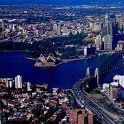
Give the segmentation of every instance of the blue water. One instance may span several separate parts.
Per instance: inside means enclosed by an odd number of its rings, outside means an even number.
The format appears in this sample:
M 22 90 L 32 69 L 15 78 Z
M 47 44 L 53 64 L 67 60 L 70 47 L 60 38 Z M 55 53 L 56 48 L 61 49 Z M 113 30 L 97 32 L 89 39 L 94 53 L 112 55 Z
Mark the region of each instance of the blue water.
M 80 78 L 85 77 L 86 69 L 87 67 L 91 67 L 95 69 L 106 57 L 105 55 L 103 56 L 94 57 L 94 58 L 86 60 L 83 60 L 72 62 L 65 64 L 62 65 L 55 68 L 36 68 L 34 65 L 35 61 L 25 59 L 25 56 L 29 53 L 21 52 L 0 52 L 0 78 L 13 78 L 17 75 L 19 74 L 19 75 L 23 76 L 23 82 L 27 82 L 28 81 L 32 83 L 33 84 L 39 84 L 48 83 L 49 87 L 69 88 L 71 88 L 74 83 L 80 79 Z
M 107 75 L 104 80 L 104 83 L 111 83 L 113 81 L 113 77 L 116 75 L 124 75 L 124 68 L 121 68 L 121 69 L 114 71 L 111 73 L 107 74 Z

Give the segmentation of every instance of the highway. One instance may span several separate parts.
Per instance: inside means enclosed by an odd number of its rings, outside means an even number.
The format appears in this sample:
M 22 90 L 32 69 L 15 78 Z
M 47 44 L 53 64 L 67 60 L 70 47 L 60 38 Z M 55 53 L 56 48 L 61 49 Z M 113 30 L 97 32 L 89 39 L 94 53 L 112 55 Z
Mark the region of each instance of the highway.
M 73 93 L 75 97 L 78 101 L 78 103 L 81 103 L 79 104 L 83 106 L 84 104 L 86 108 L 94 114 L 97 115 L 97 118 L 102 121 L 100 122 L 103 124 L 114 124 L 114 122 L 111 118 L 111 117 L 108 116 L 99 106 L 100 105 L 98 105 L 89 98 L 87 93 L 82 89 L 85 83 L 93 78 L 96 78 L 93 76 L 89 77 L 87 77 L 83 79 L 80 80 L 74 84 L 72 88 L 73 92 Z

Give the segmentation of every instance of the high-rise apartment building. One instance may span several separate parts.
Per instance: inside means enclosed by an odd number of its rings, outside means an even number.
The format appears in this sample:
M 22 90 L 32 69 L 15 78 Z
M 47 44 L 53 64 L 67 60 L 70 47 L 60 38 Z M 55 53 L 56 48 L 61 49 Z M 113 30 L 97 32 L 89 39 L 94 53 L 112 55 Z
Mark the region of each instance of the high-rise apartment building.
M 15 78 L 15 88 L 17 89 L 21 89 L 22 87 L 22 77 L 19 75 L 18 74 Z

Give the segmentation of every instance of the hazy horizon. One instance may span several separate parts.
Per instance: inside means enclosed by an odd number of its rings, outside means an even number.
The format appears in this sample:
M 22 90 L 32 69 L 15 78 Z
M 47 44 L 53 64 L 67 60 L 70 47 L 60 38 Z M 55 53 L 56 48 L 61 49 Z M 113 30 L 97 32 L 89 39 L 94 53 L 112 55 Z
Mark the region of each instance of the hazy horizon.
M 123 0 L 107 0 L 109 1 L 103 0 L 0 0 L 0 4 L 58 4 L 71 5 L 75 5 L 84 4 L 88 3 L 86 4 L 93 2 L 106 3 L 107 4 L 108 3 L 109 4 L 115 2 L 123 2 Z

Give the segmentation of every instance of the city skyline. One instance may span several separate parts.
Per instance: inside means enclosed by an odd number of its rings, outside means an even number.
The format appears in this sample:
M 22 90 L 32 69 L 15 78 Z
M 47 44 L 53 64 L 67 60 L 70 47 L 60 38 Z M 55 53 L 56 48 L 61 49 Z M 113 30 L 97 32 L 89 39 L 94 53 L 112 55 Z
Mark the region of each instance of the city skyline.
M 120 1 L 116 2 L 111 0 L 106 1 L 94 0 L 18 0 L 1 0 L 0 5 L 0 80 L 0 124 L 77 124 L 124 124 L 124 44 L 124 7 Z

